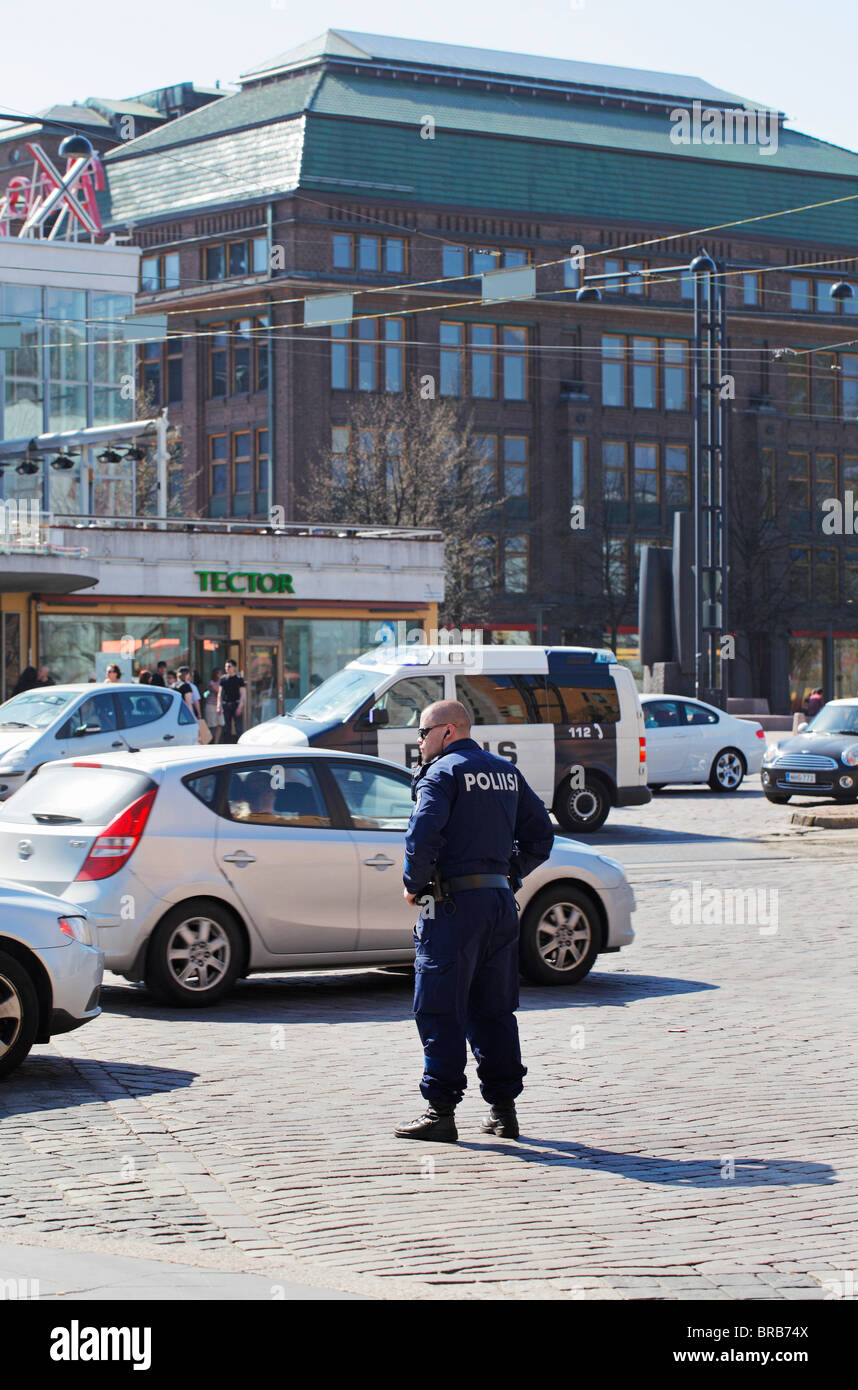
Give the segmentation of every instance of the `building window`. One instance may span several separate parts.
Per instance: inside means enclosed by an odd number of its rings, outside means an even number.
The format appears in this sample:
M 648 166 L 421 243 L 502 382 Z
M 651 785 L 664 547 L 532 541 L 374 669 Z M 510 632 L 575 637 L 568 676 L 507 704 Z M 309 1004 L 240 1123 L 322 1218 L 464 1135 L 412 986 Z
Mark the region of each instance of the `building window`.
M 472 564 L 472 584 L 475 589 L 494 590 L 497 585 L 497 537 L 490 535 L 478 535 L 476 539 L 475 552 Z
M 606 516 L 610 522 L 627 522 L 629 518 L 627 444 L 623 442 L 604 442 L 602 449 L 603 471 L 603 487 Z
M 581 285 L 581 270 L 577 259 L 570 259 L 563 260 L 563 267 L 564 287 L 578 289 Z
M 445 245 L 442 250 L 442 273 L 444 277 L 452 278 L 465 276 L 466 271 L 466 251 L 464 246 L 456 245 Z
M 405 254 L 405 241 L 401 238 L 385 238 L 383 244 L 384 271 L 388 273 L 403 273 L 406 267 Z
M 830 298 L 830 291 L 838 281 L 832 280 L 815 280 L 815 308 L 817 313 L 828 314 L 836 314 L 839 308 L 838 301 Z
M 356 346 L 357 356 L 357 373 L 356 386 L 359 391 L 375 391 L 377 387 L 377 325 L 374 319 L 362 318 L 355 323 L 357 338 Z
M 642 295 L 646 294 L 648 289 L 648 277 L 641 273 L 647 269 L 647 262 L 639 260 L 627 260 L 626 269 L 630 276 L 625 282 L 625 292 L 629 294 Z
M 603 263 L 603 273 L 607 276 L 616 274 L 617 275 L 623 270 L 622 261 L 617 258 L 606 258 Z M 622 281 L 618 279 L 606 279 L 601 282 L 603 293 L 621 293 L 624 287 Z
M 604 545 L 605 585 L 614 596 L 625 595 L 629 590 L 629 543 L 626 537 L 604 537 Z
M 354 260 L 353 241 L 351 234 L 345 234 L 335 233 L 332 238 L 333 246 L 333 266 L 337 268 L 352 269 Z
M 527 400 L 527 353 L 528 329 L 516 327 L 504 327 L 502 331 L 503 346 L 503 394 L 505 400 Z
M 808 415 L 810 411 L 809 361 L 807 354 L 794 358 L 789 358 L 787 362 L 787 411 L 790 416 Z
M 811 599 L 811 573 L 810 550 L 804 547 L 790 549 L 791 570 L 790 583 L 790 592 L 794 600 L 800 603 L 809 603 Z
M 659 497 L 658 452 L 654 444 L 636 444 L 633 453 L 635 514 L 638 524 L 648 525 L 659 524 Z
M 791 278 L 790 283 L 790 308 L 802 312 L 811 310 L 811 299 L 812 281 L 807 278 Z
M 210 281 L 266 273 L 268 268 L 268 244 L 266 235 L 207 246 L 204 250 L 204 279 Z
M 688 344 L 684 340 L 669 340 L 664 341 L 664 410 L 684 411 L 688 409 L 689 381 Z
M 504 588 L 507 592 L 524 593 L 528 591 L 528 536 L 506 536 L 503 543 Z
M 837 357 L 834 352 L 820 351 L 814 354 L 814 393 L 813 406 L 815 415 L 831 418 L 836 416 L 836 381 Z
M 633 367 L 633 404 L 635 408 L 656 409 L 657 375 L 656 339 L 634 337 L 632 341 Z
M 529 440 L 525 435 L 504 435 L 504 473 L 503 488 L 505 499 L 505 513 L 507 517 L 526 518 L 529 514 Z
M 331 325 L 331 384 L 333 389 L 350 389 L 350 363 L 349 324 L 342 323 Z
M 465 330 L 463 324 L 441 322 L 440 328 L 440 395 L 445 396 L 462 396 L 464 387 L 464 352 Z
M 822 505 L 825 500 L 836 497 L 837 493 L 836 472 L 836 455 L 816 454 L 814 460 L 814 496 L 815 528 L 819 529 L 827 514 L 822 511 Z
M 47 324 L 49 375 L 49 427 L 52 432 L 84 428 L 87 424 L 88 369 L 87 364 L 87 296 L 83 290 L 47 289 L 45 295 L 45 309 Z
M 141 353 L 141 386 L 144 394 L 153 406 L 157 407 L 182 402 L 182 338 L 172 338 L 163 343 L 143 343 Z
M 842 385 L 842 419 L 858 421 L 858 354 L 843 353 L 841 357 Z
M 487 398 L 494 398 L 496 393 L 495 371 L 497 339 L 497 328 L 492 325 L 476 325 L 471 325 L 471 377 L 472 387 L 471 394 L 476 397 Z
M 402 391 L 404 384 L 404 318 L 389 318 L 384 320 L 384 331 L 385 345 L 384 349 L 385 391 L 392 393 Z
M 269 438 L 267 428 L 245 429 L 209 436 L 210 490 L 209 510 L 212 517 L 246 517 L 265 513 L 268 503 Z
M 587 440 L 582 437 L 576 437 L 571 440 L 571 505 L 587 506 L 587 476 L 586 471 L 587 449 Z
M 615 406 L 624 407 L 626 403 L 626 369 L 625 356 L 626 338 L 605 334 L 602 338 L 602 406 Z
M 773 519 L 775 515 L 776 503 L 776 455 L 773 447 L 764 447 L 760 453 L 760 475 L 762 516 L 767 519 Z
M 837 588 L 837 552 L 832 548 L 816 548 L 813 554 L 813 575 L 814 599 L 816 603 L 832 605 L 837 603 L 838 599 Z
M 682 299 L 693 300 L 695 293 L 695 276 L 686 270 L 680 274 L 680 291 Z
M 475 492 L 479 501 L 487 501 L 497 498 L 497 436 L 493 434 L 480 434 L 474 436 L 474 456 L 476 461 L 473 467 L 472 477 L 476 485 Z
M 689 450 L 687 446 L 667 445 L 664 450 L 664 478 L 665 500 L 668 508 L 682 508 L 690 505 Z
M 808 453 L 788 453 L 788 478 L 787 501 L 789 512 L 789 529 L 793 532 L 808 532 L 811 528 L 810 457 Z
M 761 303 L 761 275 L 757 272 L 744 272 L 742 276 L 743 305 L 750 307 L 759 307 Z
M 377 236 L 362 235 L 358 237 L 358 270 L 376 272 L 380 270 L 380 240 Z
M 235 320 L 229 323 L 209 325 L 209 393 L 211 397 L 225 397 L 229 395 L 246 395 L 267 389 L 268 382 L 267 359 L 267 338 L 268 318 L 261 318 Z
M 180 288 L 179 252 L 165 253 L 141 257 L 141 293 L 155 293 L 165 290 Z

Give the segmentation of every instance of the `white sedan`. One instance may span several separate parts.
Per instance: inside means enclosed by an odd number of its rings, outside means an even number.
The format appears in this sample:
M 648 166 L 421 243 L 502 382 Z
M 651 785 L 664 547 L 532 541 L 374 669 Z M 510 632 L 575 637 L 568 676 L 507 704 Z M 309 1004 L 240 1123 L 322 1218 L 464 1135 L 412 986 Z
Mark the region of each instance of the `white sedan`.
M 216 1002 L 240 976 L 259 971 L 412 963 L 416 912 L 401 896 L 405 832 L 412 810 L 410 774 L 402 767 L 373 758 L 317 748 L 263 752 L 239 746 L 157 750 L 47 765 L 0 809 L 0 874 L 57 893 L 69 904 L 85 906 L 111 970 L 144 982 L 162 1001 L 195 1008 Z M 616 951 L 632 941 L 634 897 L 621 865 L 590 847 L 558 836 L 548 860 L 527 876 L 516 896 L 522 914 L 521 969 L 535 984 L 570 985 L 585 977 L 600 952 Z
M 83 758 L 115 750 L 136 751 L 143 747 L 198 744 L 199 724 L 177 690 L 117 682 L 110 685 L 74 684 L 37 687 L 13 697 L 0 706 L 0 801 L 12 796 L 43 763 L 66 758 Z
M 71 1030 L 96 1018 L 101 1012 L 98 1001 L 103 969 L 103 953 L 93 943 L 92 931 L 84 911 L 43 892 L 0 880 L 0 1079 L 6 1076 L 25 1059 L 34 1042 L 46 1043 L 52 1035 Z M 20 839 L 18 853 L 26 852 L 27 840 Z
M 765 732 L 757 722 L 738 718 L 696 699 L 666 695 L 644 694 L 640 697 L 645 720 L 648 785 L 655 791 L 669 784 L 707 783 L 716 792 L 732 792 L 738 788 L 746 775 L 759 772 L 766 749 Z

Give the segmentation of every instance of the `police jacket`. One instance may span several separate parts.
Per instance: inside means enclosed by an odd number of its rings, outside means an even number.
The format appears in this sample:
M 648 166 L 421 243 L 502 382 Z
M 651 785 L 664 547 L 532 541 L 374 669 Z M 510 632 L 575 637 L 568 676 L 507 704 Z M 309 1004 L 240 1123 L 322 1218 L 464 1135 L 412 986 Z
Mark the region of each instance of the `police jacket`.
M 555 835 L 543 803 L 511 762 L 485 751 L 470 737 L 450 743 L 441 755 L 419 769 L 412 783 L 412 797 L 416 803 L 406 834 L 406 851 L 403 878 L 407 890 L 416 895 L 431 883 L 436 866 L 442 878 L 479 873 L 511 874 L 519 880 L 549 857 Z

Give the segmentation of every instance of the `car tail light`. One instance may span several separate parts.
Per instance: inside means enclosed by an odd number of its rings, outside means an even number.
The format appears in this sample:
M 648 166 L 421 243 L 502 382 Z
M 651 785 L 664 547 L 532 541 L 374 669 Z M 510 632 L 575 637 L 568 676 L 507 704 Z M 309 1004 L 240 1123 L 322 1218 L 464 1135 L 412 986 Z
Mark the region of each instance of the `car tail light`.
M 646 761 L 646 741 L 645 737 L 639 737 L 639 763 L 644 764 Z
M 141 837 L 156 794 L 157 788 L 146 793 L 117 815 L 114 819 L 96 839 L 84 863 L 76 877 L 76 881 L 103 879 L 116 873 L 129 859 Z
M 61 916 L 57 919 L 61 933 L 86 945 L 93 945 L 89 922 L 84 918 L 76 916 Z
M 757 728 L 756 732 L 756 736 L 761 739 L 765 739 L 765 731 L 761 728 Z

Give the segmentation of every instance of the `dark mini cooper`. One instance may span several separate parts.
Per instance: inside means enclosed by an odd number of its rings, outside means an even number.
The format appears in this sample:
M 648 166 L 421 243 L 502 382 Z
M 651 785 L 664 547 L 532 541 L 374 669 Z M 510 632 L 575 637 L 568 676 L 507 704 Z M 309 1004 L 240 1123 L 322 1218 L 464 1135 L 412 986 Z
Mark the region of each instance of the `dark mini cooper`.
M 830 701 L 797 735 L 769 748 L 763 759 L 761 774 L 763 790 L 768 800 L 777 804 L 786 804 L 792 795 L 820 796 L 846 802 L 858 800 L 858 698 Z

